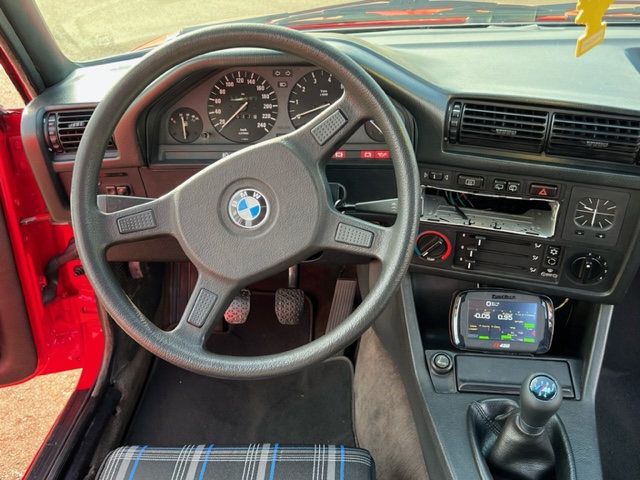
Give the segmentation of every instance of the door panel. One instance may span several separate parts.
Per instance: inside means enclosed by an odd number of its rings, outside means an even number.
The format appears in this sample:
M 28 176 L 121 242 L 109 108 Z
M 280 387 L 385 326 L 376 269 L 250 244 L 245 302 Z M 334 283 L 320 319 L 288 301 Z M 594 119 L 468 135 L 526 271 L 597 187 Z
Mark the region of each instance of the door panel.
M 37 365 L 37 356 L 26 311 L 20 283 L 15 264 L 11 245 L 7 231 L 3 212 L 0 209 L 0 292 L 4 292 L 0 296 L 0 384 L 10 384 L 31 376 L 35 372 Z
M 0 199 L 8 237 L 7 248 L 3 248 L 0 237 L 0 246 L 8 258 L 2 260 L 6 266 L 12 265 L 19 281 L 5 287 L 2 282 L 10 282 L 10 275 L 0 280 L 0 297 L 8 304 L 5 311 L 0 301 L 0 362 L 8 366 L 0 378 L 0 384 L 15 383 L 38 375 L 79 368 L 83 370 L 78 388 L 87 388 L 93 383 L 102 358 L 103 342 L 94 294 L 77 259 L 65 263 L 58 271 L 56 286 L 44 275 L 47 263 L 66 249 L 73 234 L 71 227 L 52 223 L 23 149 L 20 134 L 20 112 L 13 111 L 0 116 Z M 3 341 L 16 341 L 17 336 L 24 342 L 31 341 L 32 348 L 19 355 L 14 348 L 4 347 Z M 44 305 L 41 292 L 48 283 L 52 283 L 55 293 L 52 299 Z M 24 334 L 24 311 L 32 334 L 30 339 Z M 22 304 L 22 311 L 15 306 Z M 23 315 L 20 321 L 20 310 Z

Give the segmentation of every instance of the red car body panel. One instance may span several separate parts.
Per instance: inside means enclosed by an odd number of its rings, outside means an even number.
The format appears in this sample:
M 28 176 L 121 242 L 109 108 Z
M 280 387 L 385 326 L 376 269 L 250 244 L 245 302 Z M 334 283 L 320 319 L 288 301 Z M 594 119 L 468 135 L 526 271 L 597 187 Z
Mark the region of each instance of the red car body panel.
M 39 375 L 73 369 L 82 368 L 82 372 L 77 388 L 84 389 L 92 385 L 97 374 L 103 355 L 104 340 L 99 321 L 95 296 L 86 276 L 73 270 L 80 265 L 80 260 L 70 261 L 60 269 L 55 299 L 45 306 L 42 301 L 42 289 L 47 282 L 44 270 L 48 261 L 64 250 L 74 233 L 69 225 L 57 225 L 52 223 L 23 148 L 20 132 L 21 111 L 15 110 L 2 115 L 3 127 L 0 132 L 0 197 L 5 216 L 38 358 L 36 370 L 22 382 Z

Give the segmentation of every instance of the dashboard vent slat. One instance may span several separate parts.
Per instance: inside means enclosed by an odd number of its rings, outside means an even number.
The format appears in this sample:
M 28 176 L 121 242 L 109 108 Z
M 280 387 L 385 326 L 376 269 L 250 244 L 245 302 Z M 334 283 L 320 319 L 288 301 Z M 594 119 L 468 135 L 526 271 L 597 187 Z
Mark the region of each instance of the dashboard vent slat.
M 544 144 L 549 116 L 548 111 L 532 109 L 516 105 L 505 105 L 488 103 L 466 102 L 461 104 L 461 117 L 458 138 L 452 140 L 450 135 L 450 141 L 453 143 L 457 142 L 464 145 L 471 145 L 526 152 L 541 153 Z
M 565 113 L 554 113 L 548 147 L 548 153 L 569 156 L 624 163 L 634 163 L 640 150 L 640 119 L 632 119 L 621 117 Z
M 95 109 L 75 109 L 73 110 L 63 110 L 48 113 L 45 117 L 45 122 L 46 142 L 49 149 L 56 153 L 62 154 L 67 153 L 73 153 L 77 151 L 88 122 Z M 106 150 L 114 150 L 115 146 L 113 138 L 111 138 Z

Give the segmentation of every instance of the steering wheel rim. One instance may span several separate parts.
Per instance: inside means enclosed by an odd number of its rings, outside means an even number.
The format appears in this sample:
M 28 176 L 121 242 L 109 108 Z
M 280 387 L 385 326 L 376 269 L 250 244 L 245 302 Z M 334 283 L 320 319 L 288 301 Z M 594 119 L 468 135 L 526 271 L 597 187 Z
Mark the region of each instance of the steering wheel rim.
M 175 39 L 146 55 L 109 91 L 90 119 L 77 153 L 71 188 L 71 214 L 80 260 L 99 300 L 122 329 L 143 347 L 166 361 L 196 373 L 222 378 L 255 379 L 288 374 L 331 356 L 357 339 L 372 324 L 397 289 L 407 270 L 418 225 L 420 198 L 419 177 L 413 149 L 399 114 L 384 92 L 359 65 L 339 51 L 307 34 L 279 27 L 251 24 L 237 24 L 202 29 Z M 345 95 L 308 124 L 290 134 L 249 147 L 211 165 L 168 194 L 149 203 L 110 214 L 100 212 L 96 203 L 99 173 L 106 145 L 120 118 L 141 92 L 170 69 L 201 54 L 238 47 L 265 48 L 290 53 L 334 74 L 344 86 Z M 277 354 L 254 357 L 223 356 L 207 351 L 203 345 L 218 317 L 239 288 L 239 282 L 259 279 L 306 258 L 311 252 L 329 248 L 373 256 L 382 263 L 379 279 L 355 311 L 336 329 L 304 346 Z M 147 320 L 120 288 L 105 257 L 110 245 L 164 235 L 175 236 L 200 273 L 199 282 L 176 331 L 164 332 Z M 332 151 L 369 118 L 374 118 L 385 134 L 393 163 L 398 193 L 398 215 L 393 227 L 381 227 L 338 214 L 330 204 L 324 166 Z M 248 234 L 231 221 L 226 207 L 241 189 L 264 192 L 271 202 L 269 219 Z M 238 248 L 244 245 L 258 250 L 252 261 L 234 269 L 227 260 L 231 251 L 223 246 L 224 254 L 216 254 L 206 243 L 207 234 Z M 282 183 L 281 176 L 297 178 L 295 184 Z

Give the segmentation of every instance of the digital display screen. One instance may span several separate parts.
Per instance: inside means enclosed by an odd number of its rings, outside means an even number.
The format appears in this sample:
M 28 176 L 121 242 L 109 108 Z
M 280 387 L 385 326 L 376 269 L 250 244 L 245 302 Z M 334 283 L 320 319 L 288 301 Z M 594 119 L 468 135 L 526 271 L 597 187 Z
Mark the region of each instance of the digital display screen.
M 485 340 L 501 342 L 512 342 L 533 343 L 537 342 L 536 334 L 538 313 L 538 305 L 534 303 L 515 301 L 472 299 L 468 299 L 468 325 L 467 338 L 475 340 Z

